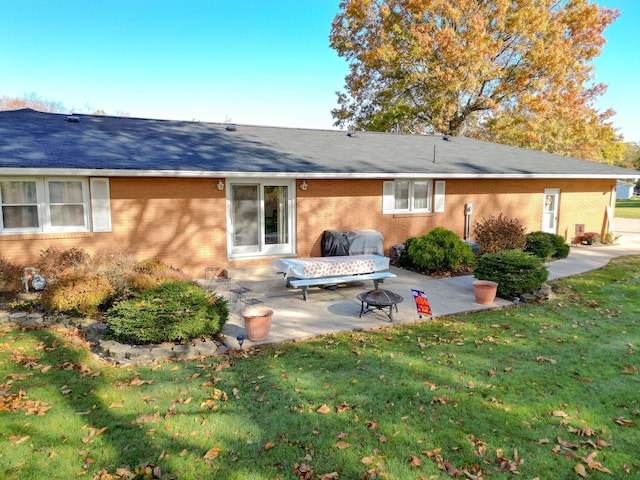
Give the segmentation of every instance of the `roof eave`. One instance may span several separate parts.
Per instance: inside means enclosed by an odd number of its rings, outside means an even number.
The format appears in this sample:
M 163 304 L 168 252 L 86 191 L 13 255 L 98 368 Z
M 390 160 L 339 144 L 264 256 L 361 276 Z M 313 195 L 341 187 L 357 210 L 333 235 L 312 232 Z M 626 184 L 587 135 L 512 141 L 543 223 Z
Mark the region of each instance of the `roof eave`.
M 224 178 L 229 177 L 262 178 L 267 177 L 292 179 L 296 178 L 317 179 L 346 179 L 414 178 L 453 179 L 617 179 L 640 179 L 640 172 L 635 176 L 623 176 L 615 174 L 598 174 L 594 173 L 586 174 L 547 173 L 543 174 L 525 173 L 499 173 L 495 172 L 483 173 L 438 173 L 418 172 L 414 173 L 402 172 L 368 172 L 364 173 L 332 172 L 246 172 L 239 171 L 159 170 L 90 169 L 44 168 L 24 167 L 26 168 L 0 168 L 0 175 L 15 176 L 77 176 L 100 177 L 183 178 Z

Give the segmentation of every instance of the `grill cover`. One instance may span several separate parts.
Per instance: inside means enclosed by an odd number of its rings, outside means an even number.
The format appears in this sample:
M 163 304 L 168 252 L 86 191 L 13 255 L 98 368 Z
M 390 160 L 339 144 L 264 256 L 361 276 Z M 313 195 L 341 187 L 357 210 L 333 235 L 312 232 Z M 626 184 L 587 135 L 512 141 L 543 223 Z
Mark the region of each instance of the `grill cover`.
M 349 245 L 349 254 L 354 255 L 358 255 L 371 254 L 384 256 L 383 235 L 379 232 L 375 230 L 352 230 L 347 233 L 347 237 Z
M 337 230 L 325 230 L 322 235 L 321 244 L 321 253 L 323 257 L 330 256 L 345 256 L 349 255 L 349 242 L 344 232 Z

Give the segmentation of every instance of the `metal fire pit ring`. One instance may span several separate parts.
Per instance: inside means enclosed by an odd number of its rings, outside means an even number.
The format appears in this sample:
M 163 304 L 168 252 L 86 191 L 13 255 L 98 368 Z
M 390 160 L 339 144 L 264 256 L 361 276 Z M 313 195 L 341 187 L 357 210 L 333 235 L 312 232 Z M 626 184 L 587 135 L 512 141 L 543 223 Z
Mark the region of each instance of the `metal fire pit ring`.
M 399 295 L 388 290 L 380 289 L 377 289 L 366 292 L 362 292 L 356 296 L 361 302 L 361 309 L 359 317 L 362 317 L 362 315 L 376 310 L 380 310 L 388 316 L 390 321 L 393 322 L 393 309 L 395 308 L 396 312 L 398 311 L 397 304 L 402 302 L 403 298 Z M 384 310 L 388 307 L 389 309 L 388 313 Z

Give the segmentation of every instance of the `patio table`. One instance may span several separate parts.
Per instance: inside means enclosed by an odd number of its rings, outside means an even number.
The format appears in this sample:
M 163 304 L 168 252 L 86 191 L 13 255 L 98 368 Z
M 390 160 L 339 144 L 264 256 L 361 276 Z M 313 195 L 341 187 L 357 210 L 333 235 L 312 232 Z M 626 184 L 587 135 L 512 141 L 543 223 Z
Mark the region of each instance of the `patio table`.
M 280 259 L 276 260 L 271 263 L 278 273 L 282 273 L 286 278 L 293 277 L 300 279 L 347 276 L 381 271 L 389 269 L 389 258 L 378 255 L 351 255 L 347 256 L 321 257 L 315 257 Z

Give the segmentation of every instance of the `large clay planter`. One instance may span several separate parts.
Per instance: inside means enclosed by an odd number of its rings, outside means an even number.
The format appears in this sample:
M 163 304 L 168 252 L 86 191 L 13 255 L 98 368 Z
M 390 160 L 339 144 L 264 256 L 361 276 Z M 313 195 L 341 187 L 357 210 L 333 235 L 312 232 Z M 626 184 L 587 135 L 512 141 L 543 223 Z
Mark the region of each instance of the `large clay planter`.
M 245 327 L 248 339 L 255 342 L 265 340 L 268 336 L 272 322 L 273 310 L 265 307 L 251 307 L 244 310 L 243 315 L 245 323 Z
M 493 303 L 496 296 L 497 289 L 498 283 L 492 281 L 484 280 L 477 280 L 473 282 L 474 293 L 477 303 L 482 304 L 488 305 Z

